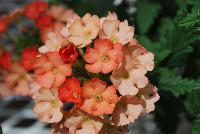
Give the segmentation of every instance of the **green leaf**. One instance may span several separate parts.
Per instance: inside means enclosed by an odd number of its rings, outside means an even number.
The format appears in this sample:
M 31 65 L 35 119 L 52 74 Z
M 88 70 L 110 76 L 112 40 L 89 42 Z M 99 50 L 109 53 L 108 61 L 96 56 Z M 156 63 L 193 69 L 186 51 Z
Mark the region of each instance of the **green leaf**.
M 138 27 L 138 29 L 140 33 L 140 34 L 144 34 L 147 33 L 151 26 L 154 22 L 161 8 L 161 6 L 159 4 L 151 2 L 148 0 L 139 0 L 137 4 L 138 4 L 136 15 L 136 19 Z
M 199 101 L 200 95 L 200 91 L 194 91 L 190 93 L 189 93 L 186 98 L 185 104 L 186 108 L 189 112 L 189 113 L 193 115 L 198 115 L 196 114 L 200 113 L 200 105 Z
M 160 72 L 159 89 L 169 91 L 175 95 L 177 97 L 181 95 L 185 95 L 183 94 L 190 92 L 194 90 L 200 90 L 200 80 L 191 80 L 184 78 L 182 78 L 179 74 L 178 76 L 175 70 L 170 70 L 166 68 L 162 68 L 158 71 Z
M 199 27 L 200 25 L 200 5 L 198 8 L 193 10 L 192 13 L 189 14 L 179 22 L 179 26 L 187 28 L 192 28 L 198 25 Z
M 200 134 L 200 114 L 198 114 L 193 124 L 192 129 L 192 134 Z

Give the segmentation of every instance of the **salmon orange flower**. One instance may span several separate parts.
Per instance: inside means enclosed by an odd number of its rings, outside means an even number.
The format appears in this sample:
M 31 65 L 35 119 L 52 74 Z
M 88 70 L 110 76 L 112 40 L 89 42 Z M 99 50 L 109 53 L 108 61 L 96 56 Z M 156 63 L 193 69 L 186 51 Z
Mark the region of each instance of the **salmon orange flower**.
M 21 63 L 25 70 L 26 69 L 28 71 L 32 70 L 33 68 L 33 64 L 35 63 L 36 57 L 39 53 L 38 50 L 38 48 L 36 47 L 32 47 L 34 48 L 26 48 L 22 50 L 21 59 Z
M 89 114 L 91 114 L 95 116 L 100 116 L 104 114 L 112 114 L 112 113 L 114 110 L 115 104 L 116 104 L 118 100 L 118 96 L 117 96 L 115 87 L 114 86 L 110 86 L 106 87 L 106 83 L 102 81 L 97 78 L 93 78 L 92 80 L 86 82 L 83 86 L 82 99 L 83 97 L 84 101 L 81 107 L 79 108 L 81 109 Z
M 5 78 L 7 84 L 12 87 L 15 93 L 15 94 L 25 96 L 29 95 L 30 88 L 29 86 L 30 82 L 34 79 L 33 78 L 32 74 L 27 73 L 25 69 L 21 66 L 21 64 L 17 62 L 13 62 L 8 74 Z
M 118 43 L 112 43 L 110 40 L 106 39 L 97 39 L 99 40 L 95 40 L 94 44 L 94 48 L 87 48 L 86 52 L 84 56 L 84 58 L 88 64 L 86 64 L 85 68 L 90 72 L 94 73 L 98 73 L 101 72 L 105 74 L 109 73 L 118 67 L 119 63 L 120 65 L 122 60 L 123 54 L 122 49 L 122 45 Z
M 39 84 L 43 87 L 48 88 L 54 87 L 58 87 L 62 84 L 63 84 L 66 78 L 66 76 L 70 76 L 72 72 L 72 69 L 71 64 L 65 64 L 63 60 L 59 55 L 58 52 L 49 52 L 42 55 L 40 56 L 42 57 L 38 57 L 34 66 L 35 67 L 36 79 Z
M 71 79 L 66 79 L 65 84 L 59 88 L 58 92 L 59 96 L 59 99 L 63 102 L 72 102 L 78 105 L 81 101 L 82 90 L 80 86 L 80 83 L 78 78 L 69 78 Z
M 24 10 L 24 14 L 27 18 L 31 19 L 35 19 L 37 18 L 43 13 L 47 10 L 48 6 L 49 6 L 47 2 L 41 1 L 36 1 L 34 2 L 33 2 L 27 5 Z
M 12 64 L 12 57 L 10 53 L 6 52 L 2 52 L 0 55 L 0 67 L 4 69 L 9 70 Z

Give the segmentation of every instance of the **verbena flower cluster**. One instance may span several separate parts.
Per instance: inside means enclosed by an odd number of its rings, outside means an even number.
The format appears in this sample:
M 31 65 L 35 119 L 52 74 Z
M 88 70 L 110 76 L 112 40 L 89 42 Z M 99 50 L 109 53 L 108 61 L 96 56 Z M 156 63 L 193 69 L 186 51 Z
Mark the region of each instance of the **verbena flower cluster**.
M 159 96 L 157 92 L 157 88 L 151 84 L 146 75 L 148 71 L 152 71 L 154 67 L 154 54 L 150 52 L 140 45 L 138 41 L 134 38 L 134 27 L 130 26 L 126 20 L 120 21 L 115 13 L 109 12 L 107 16 L 100 18 L 96 15 L 86 14 L 82 17 L 78 16 L 73 10 L 62 8 L 64 7 L 53 6 L 49 7 L 48 3 L 39 1 L 30 4 L 23 9 L 24 16 L 35 21 L 36 26 L 40 29 L 42 39 L 44 43 L 41 47 L 27 48 L 23 50 L 20 62 L 12 61 L 11 57 L 8 53 L 0 52 L 0 66 L 8 71 L 1 71 L 5 83 L 0 85 L 6 89 L 15 90 L 16 93 L 23 95 L 29 95 L 36 101 L 33 110 L 37 115 L 39 120 L 45 123 L 53 123 L 51 133 L 54 134 L 60 133 L 81 134 L 104 134 L 117 133 L 121 134 L 128 133 L 128 124 L 135 121 L 138 117 L 154 111 L 155 107 L 155 102 L 159 101 Z M 6 29 L 5 26 L 0 26 L 2 32 Z M 1 23 L 5 23 L 5 18 L 3 18 Z M 34 73 L 30 72 L 33 69 Z

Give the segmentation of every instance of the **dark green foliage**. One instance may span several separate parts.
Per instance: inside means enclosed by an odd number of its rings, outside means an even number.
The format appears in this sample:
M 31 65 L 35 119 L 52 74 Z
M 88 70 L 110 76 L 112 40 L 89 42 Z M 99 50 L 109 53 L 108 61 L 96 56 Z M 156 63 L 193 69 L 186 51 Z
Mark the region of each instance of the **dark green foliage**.
M 192 134 L 200 134 L 200 114 L 198 114 L 193 125 L 192 130 Z
M 175 95 L 177 97 L 181 95 L 185 94 L 189 92 L 192 92 L 194 90 L 200 90 L 200 80 L 194 81 L 196 80 L 191 80 L 184 78 L 183 78 L 179 75 L 177 74 L 175 70 L 170 70 L 166 68 L 162 68 L 159 70 L 160 74 L 159 87 L 159 89 L 169 91 Z
M 137 7 L 138 9 L 136 15 L 137 28 L 140 34 L 144 34 L 147 33 L 151 26 L 154 22 L 161 8 L 161 6 L 159 4 L 150 2 L 149 0 L 139 0 L 137 4 L 138 5 Z

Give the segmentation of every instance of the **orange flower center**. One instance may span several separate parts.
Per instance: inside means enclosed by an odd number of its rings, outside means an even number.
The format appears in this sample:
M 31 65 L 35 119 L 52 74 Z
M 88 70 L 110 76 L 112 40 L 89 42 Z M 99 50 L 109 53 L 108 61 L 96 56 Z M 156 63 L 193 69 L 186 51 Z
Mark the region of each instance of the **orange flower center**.
M 95 100 L 96 98 L 97 103 L 98 102 L 102 101 L 102 97 L 100 95 L 96 95 Z
M 53 106 L 53 107 L 57 107 L 58 106 L 58 102 L 59 101 L 55 100 L 51 102 Z
M 108 56 L 102 56 L 101 59 L 102 62 L 107 62 L 109 60 Z
M 76 92 L 75 93 L 74 91 L 73 96 L 76 100 L 78 97 L 78 93 Z

